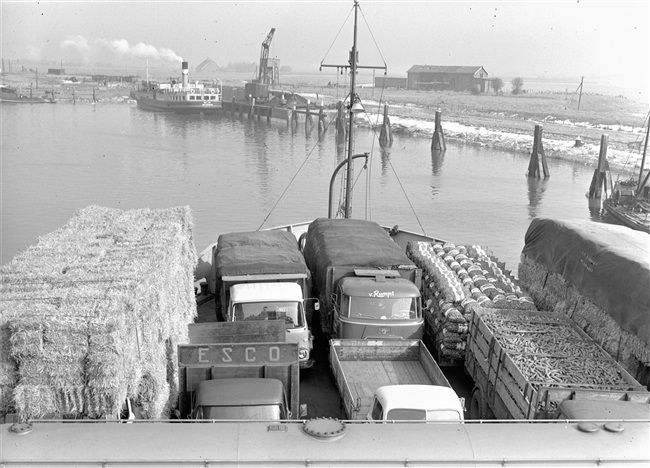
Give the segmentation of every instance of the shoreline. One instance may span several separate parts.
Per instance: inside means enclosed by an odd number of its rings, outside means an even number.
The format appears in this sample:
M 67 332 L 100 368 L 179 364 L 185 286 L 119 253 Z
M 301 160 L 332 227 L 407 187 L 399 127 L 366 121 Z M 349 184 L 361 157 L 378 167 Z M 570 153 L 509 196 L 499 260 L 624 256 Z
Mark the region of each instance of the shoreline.
M 577 110 L 573 94 L 554 92 L 529 92 L 516 96 L 509 94 L 489 94 L 473 95 L 469 93 L 442 91 L 418 91 L 388 88 L 380 89 L 366 87 L 358 89 L 358 93 L 368 113 L 357 118 L 357 125 L 369 127 L 381 126 L 385 103 L 389 106 L 389 116 L 393 133 L 432 138 L 436 112 L 441 111 L 443 133 L 447 141 L 531 154 L 535 125 L 542 125 L 542 145 L 548 159 L 560 159 L 597 168 L 602 136 L 607 135 L 607 160 L 612 176 L 632 176 L 638 174 L 642 157 L 645 132 L 643 127 L 648 111 L 648 105 L 619 96 L 582 95 L 582 110 Z M 105 102 L 130 104 L 131 84 L 126 83 L 104 86 L 94 82 L 62 83 L 61 78 L 47 76 L 39 89 L 56 92 L 59 103 L 88 103 L 92 104 Z M 300 94 L 316 103 L 334 109 L 344 90 L 314 83 L 283 83 L 284 92 Z M 28 77 L 19 74 L 3 75 L 3 82 L 11 86 L 29 86 Z M 242 86 L 241 79 L 224 79 L 224 86 Z M 582 146 L 575 146 L 578 139 L 582 142 Z

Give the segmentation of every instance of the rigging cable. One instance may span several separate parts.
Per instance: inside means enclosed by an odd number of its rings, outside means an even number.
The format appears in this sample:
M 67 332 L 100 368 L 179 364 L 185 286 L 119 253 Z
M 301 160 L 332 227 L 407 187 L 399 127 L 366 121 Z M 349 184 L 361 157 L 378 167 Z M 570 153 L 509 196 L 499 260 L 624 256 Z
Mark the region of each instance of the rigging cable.
M 334 119 L 331 115 L 328 121 L 326 118 L 326 120 L 323 131 L 311 149 L 302 163 L 298 168 L 296 172 L 289 182 L 284 190 L 276 202 L 272 207 L 269 212 L 260 225 L 257 230 L 261 229 L 285 195 L 294 181 L 309 159 L 327 131 L 329 127 Z

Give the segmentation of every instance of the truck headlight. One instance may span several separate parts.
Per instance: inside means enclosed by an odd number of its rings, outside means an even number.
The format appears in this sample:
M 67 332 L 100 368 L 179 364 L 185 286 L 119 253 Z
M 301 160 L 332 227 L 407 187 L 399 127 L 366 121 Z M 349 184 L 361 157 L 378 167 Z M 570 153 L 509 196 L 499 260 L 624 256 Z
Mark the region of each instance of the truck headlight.
M 309 355 L 309 351 L 306 349 L 299 349 L 298 356 L 300 360 L 307 359 Z

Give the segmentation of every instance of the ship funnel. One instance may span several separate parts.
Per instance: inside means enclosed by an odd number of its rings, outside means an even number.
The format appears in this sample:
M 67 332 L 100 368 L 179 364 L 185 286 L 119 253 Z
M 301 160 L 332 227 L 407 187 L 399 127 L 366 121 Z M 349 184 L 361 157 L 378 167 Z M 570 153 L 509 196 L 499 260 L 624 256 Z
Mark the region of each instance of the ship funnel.
M 184 61 L 182 63 L 182 87 L 187 89 L 188 85 L 188 62 Z

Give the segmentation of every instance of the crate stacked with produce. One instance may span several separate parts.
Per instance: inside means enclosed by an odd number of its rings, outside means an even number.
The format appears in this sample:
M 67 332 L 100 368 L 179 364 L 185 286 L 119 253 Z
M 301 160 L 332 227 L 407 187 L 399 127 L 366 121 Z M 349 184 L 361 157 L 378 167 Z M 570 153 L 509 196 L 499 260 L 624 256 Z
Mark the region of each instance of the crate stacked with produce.
M 517 283 L 515 279 L 500 266 L 498 262 L 479 246 L 474 245 L 469 247 L 447 243 L 410 242 L 407 246 L 407 254 L 423 271 L 423 294 L 427 334 L 432 338 L 436 353 L 441 363 L 451 365 L 461 364 L 464 358 L 467 339 L 468 324 L 472 311 L 478 306 L 490 308 L 504 308 L 524 310 L 536 310 L 533 302 Z
M 537 218 L 531 222 L 527 232 L 518 271 L 521 284 L 526 287 L 538 308 L 566 314 L 641 383 L 650 388 L 650 257 L 650 243 L 648 234 L 619 226 L 600 223 Z
M 128 397 L 153 418 L 166 417 L 176 402 L 177 390 L 176 350 L 178 344 L 187 341 L 187 325 L 196 314 L 193 286 L 193 273 L 197 257 L 192 238 L 193 222 L 189 207 L 154 210 L 121 210 L 92 206 L 80 211 L 62 228 L 45 236 L 0 269 L 0 327 L 3 336 L 0 377 L 3 387 L 3 412 L 16 412 L 21 420 L 44 417 L 117 417 Z
M 568 398 L 611 399 L 633 400 L 645 403 L 650 402 L 650 393 L 628 373 L 592 339 L 564 314 L 548 312 L 477 308 L 471 318 L 467 361 L 473 378 L 489 380 L 489 387 L 494 389 L 510 414 L 517 418 L 533 419 L 554 417 L 560 402 Z

